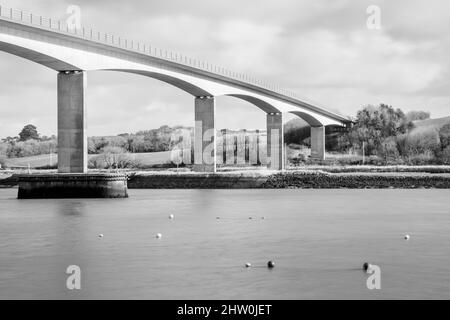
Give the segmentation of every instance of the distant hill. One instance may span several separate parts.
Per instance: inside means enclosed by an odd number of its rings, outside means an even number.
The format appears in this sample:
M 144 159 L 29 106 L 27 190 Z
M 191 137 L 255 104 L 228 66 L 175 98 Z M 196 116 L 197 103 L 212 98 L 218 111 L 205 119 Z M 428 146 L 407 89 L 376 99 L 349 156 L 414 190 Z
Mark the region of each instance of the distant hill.
M 421 120 L 415 121 L 413 122 L 416 130 L 418 128 L 423 128 L 428 127 L 426 128 L 438 130 L 443 126 L 446 124 L 450 123 L 450 116 L 446 117 L 434 119 Z

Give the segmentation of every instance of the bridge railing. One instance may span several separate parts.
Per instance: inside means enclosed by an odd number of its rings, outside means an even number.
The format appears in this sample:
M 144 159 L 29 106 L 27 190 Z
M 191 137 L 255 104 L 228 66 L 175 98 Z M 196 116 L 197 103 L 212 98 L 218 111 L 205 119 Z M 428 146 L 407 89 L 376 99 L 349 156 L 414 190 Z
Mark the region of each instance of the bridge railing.
M 249 84 L 288 97 L 325 109 L 319 103 L 298 95 L 291 91 L 259 79 L 251 75 L 243 73 L 236 72 L 222 66 L 216 65 L 168 50 L 153 46 L 148 43 L 133 40 L 99 31 L 89 27 L 83 26 L 77 28 L 73 28 L 68 25 L 67 21 L 63 20 L 47 18 L 39 15 L 35 15 L 29 12 L 0 6 L 0 19 L 9 20 L 23 24 L 29 25 L 56 32 L 73 36 L 84 39 L 147 55 L 156 58 L 161 59 L 204 71 Z

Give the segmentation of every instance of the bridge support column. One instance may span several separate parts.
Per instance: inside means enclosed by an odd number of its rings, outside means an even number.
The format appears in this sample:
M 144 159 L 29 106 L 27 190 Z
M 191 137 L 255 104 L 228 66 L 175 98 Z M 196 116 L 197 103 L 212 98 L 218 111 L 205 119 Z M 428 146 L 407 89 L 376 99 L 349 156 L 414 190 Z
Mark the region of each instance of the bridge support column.
M 216 172 L 216 158 L 215 145 L 216 141 L 215 122 L 215 101 L 214 97 L 195 97 L 195 128 L 194 151 L 194 171 L 201 172 Z
M 267 116 L 267 167 L 272 170 L 280 170 L 284 169 L 284 138 L 282 117 L 282 113 L 268 113 Z
M 57 82 L 58 108 L 58 173 L 87 173 L 87 146 L 86 123 L 85 89 L 86 85 L 86 73 L 82 71 L 65 71 L 58 74 Z
M 325 129 L 324 125 L 319 127 L 311 127 L 311 158 L 315 160 L 324 160 L 325 158 Z

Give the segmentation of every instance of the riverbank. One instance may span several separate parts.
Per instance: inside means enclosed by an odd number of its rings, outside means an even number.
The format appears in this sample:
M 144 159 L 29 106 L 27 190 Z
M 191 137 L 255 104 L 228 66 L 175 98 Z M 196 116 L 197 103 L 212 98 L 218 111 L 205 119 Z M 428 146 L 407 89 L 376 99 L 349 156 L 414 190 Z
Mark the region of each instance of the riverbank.
M 142 172 L 130 175 L 128 185 L 129 189 L 221 189 L 226 188 L 230 189 L 265 188 L 273 189 L 286 188 L 316 188 L 321 189 L 344 188 L 355 189 L 378 188 L 400 188 L 404 189 L 425 188 L 437 188 L 450 189 L 450 173 L 438 174 L 407 172 L 382 172 L 374 173 L 370 172 L 360 173 L 332 173 L 321 171 L 296 171 L 274 172 L 268 171 L 266 172 L 225 172 L 213 174 L 187 173 L 178 174 L 174 173 Z
M 313 188 L 322 189 L 345 188 L 351 189 L 384 188 L 412 189 L 419 188 L 433 188 L 450 189 L 450 171 L 448 167 L 437 168 L 433 167 L 425 167 L 414 170 L 410 168 L 374 168 L 369 167 L 352 170 L 348 167 L 341 168 L 312 168 L 279 172 L 267 170 L 237 170 L 223 171 L 213 174 L 184 171 L 179 172 L 171 170 L 157 171 L 127 171 L 129 189 L 248 189 L 253 188 L 258 189 L 267 188 L 271 189 L 294 188 Z M 0 174 L 0 188 L 8 188 L 17 186 L 19 176 L 13 172 Z

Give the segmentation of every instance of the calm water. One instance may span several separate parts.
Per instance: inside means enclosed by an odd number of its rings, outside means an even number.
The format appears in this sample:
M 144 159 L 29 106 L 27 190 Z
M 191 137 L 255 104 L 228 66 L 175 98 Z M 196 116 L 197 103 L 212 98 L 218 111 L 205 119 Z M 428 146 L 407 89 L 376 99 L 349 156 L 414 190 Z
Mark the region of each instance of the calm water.
M 131 190 L 129 200 L 15 200 L 17 189 L 0 189 L 0 298 L 66 298 L 227 299 L 272 299 L 355 298 L 368 299 L 391 298 L 450 298 L 450 190 Z M 381 267 L 381 290 L 367 290 L 366 285 L 367 276 L 360 268 L 366 260 Z M 70 265 L 79 265 L 82 273 L 81 290 L 67 291 L 65 269 Z M 277 263 L 273 271 L 264 267 L 271 258 Z M 409 241 L 402 240 L 405 233 L 412 235 Z M 247 269 L 243 266 L 250 261 L 254 267 Z M 175 219 L 169 221 L 168 214 L 175 214 Z M 156 233 L 162 233 L 162 239 L 156 239 Z

